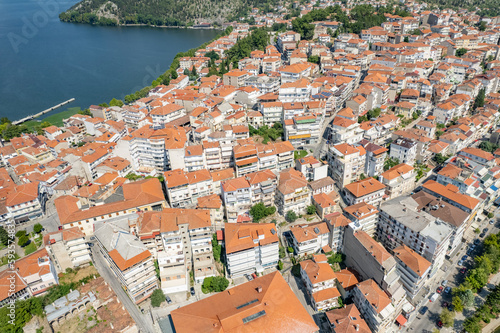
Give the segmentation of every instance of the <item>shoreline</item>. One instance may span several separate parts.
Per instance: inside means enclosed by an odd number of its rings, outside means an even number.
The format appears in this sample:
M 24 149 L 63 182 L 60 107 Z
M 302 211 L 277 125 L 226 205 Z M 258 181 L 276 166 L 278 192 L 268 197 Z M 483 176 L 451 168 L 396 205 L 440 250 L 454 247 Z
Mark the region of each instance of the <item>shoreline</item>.
M 200 27 L 200 28 L 187 27 L 169 26 L 154 26 L 143 24 L 128 24 L 124 25 L 118 25 L 114 27 L 119 27 L 140 26 L 156 28 L 174 28 L 183 29 L 206 30 L 216 30 L 221 32 L 224 34 L 225 29 L 207 28 Z M 15 125 L 20 125 L 30 121 L 34 121 L 41 122 L 46 118 L 50 116 L 56 115 L 56 114 L 68 111 L 70 108 L 63 110 L 61 109 L 57 112 L 52 113 L 43 118 L 40 118 L 46 114 L 39 115 L 30 119 L 25 119 L 27 118 L 32 116 L 32 115 L 17 119 L 12 121 L 12 123 L 21 122 Z M 165 72 L 169 70 L 176 58 L 177 54 L 189 51 L 192 49 L 187 49 L 189 50 L 180 51 L 175 55 L 171 62 L 168 66 Z M 217 37 L 209 40 L 199 45 L 194 48 L 196 50 L 200 49 L 203 45 L 211 42 L 217 39 Z M 85 107 L 75 106 L 83 110 L 87 109 Z M 60 21 L 66 23 L 72 23 L 79 24 L 76 22 L 70 22 Z M 53 109 L 49 111 L 54 111 L 57 109 Z M 124 106 L 128 104 L 124 102 Z M 94 25 L 97 26 L 102 26 L 100 25 Z

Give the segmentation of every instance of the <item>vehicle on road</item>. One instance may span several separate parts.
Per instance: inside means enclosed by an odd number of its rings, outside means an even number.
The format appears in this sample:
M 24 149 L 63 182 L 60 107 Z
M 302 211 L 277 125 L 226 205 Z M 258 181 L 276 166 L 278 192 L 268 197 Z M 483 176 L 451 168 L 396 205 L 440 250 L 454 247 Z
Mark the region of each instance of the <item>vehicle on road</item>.
M 429 307 L 425 306 L 421 308 L 420 307 L 419 313 L 423 315 L 427 312 L 428 308 Z
M 437 326 L 440 328 L 444 327 L 443 326 L 443 324 L 441 320 L 438 320 L 437 322 Z
M 195 291 L 194 287 L 191 287 L 190 292 L 193 297 L 195 295 Z
M 489 223 L 491 225 L 493 225 L 495 223 L 494 220 L 490 220 Z
M 480 238 L 484 238 L 485 237 L 485 233 L 481 233 L 479 236 Z
M 166 299 L 167 304 L 173 303 L 172 302 L 172 300 L 171 299 L 167 294 Z
M 442 286 L 446 286 L 448 282 L 448 280 L 443 280 L 441 284 Z
M 461 274 L 465 274 L 467 271 L 468 270 L 464 267 L 465 268 L 461 268 L 460 271 Z
M 447 294 L 451 293 L 451 287 L 446 287 L 444 290 L 445 293 Z
M 253 279 L 256 279 L 257 277 L 258 276 L 254 273 L 251 274 L 251 275 Z
M 440 294 L 441 294 L 444 288 L 441 286 L 439 286 L 436 290 L 437 293 Z
M 429 299 L 430 302 L 434 302 L 438 299 L 439 295 L 438 293 L 434 293 Z
M 487 228 L 485 228 L 481 231 L 484 233 L 488 232 L 490 230 Z
M 466 252 L 467 256 L 471 256 L 473 254 L 473 250 L 471 249 L 470 249 Z
M 477 245 L 481 242 L 480 241 L 479 239 L 475 239 L 474 242 L 475 245 Z
M 461 260 L 457 263 L 458 265 L 459 266 L 463 266 L 464 262 Z

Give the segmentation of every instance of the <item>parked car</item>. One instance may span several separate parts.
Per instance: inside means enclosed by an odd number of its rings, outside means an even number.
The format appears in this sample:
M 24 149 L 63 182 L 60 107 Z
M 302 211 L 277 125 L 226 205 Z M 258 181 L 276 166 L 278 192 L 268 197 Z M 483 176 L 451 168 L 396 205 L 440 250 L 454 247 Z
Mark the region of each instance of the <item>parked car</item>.
M 465 261 L 460 260 L 458 263 L 458 266 L 463 266 L 464 262 Z
M 465 274 L 467 270 L 465 267 L 463 268 L 461 268 L 460 271 L 461 274 Z
M 467 255 L 463 255 L 465 256 L 462 256 L 461 261 L 463 261 L 467 260 L 468 256 Z
M 258 276 L 254 273 L 251 274 L 251 275 L 253 279 L 256 279 L 257 277 Z
M 435 302 L 438 298 L 440 295 L 438 293 L 434 293 L 429 299 L 430 302 Z
M 493 225 L 495 223 L 494 220 L 490 220 L 489 223 L 491 225 Z
M 419 311 L 421 315 L 423 315 L 427 312 L 428 308 L 429 307 L 425 306 L 421 308 L 420 309 Z
M 475 245 L 477 245 L 481 242 L 480 241 L 479 239 L 475 239 L 474 242 Z
M 485 233 L 481 233 L 479 236 L 480 238 L 484 238 L 485 237 Z
M 253 280 L 254 279 L 250 276 L 252 275 L 246 274 L 244 274 L 245 278 L 249 281 Z
M 446 287 L 444 290 L 444 292 L 448 294 L 451 293 L 451 287 Z
M 469 249 L 466 254 L 468 255 L 466 256 L 471 256 L 473 252 L 473 250 L 471 249 Z
M 190 292 L 193 297 L 195 295 L 195 291 L 194 287 L 191 287 Z
M 446 286 L 448 282 L 447 280 L 443 280 L 441 284 L 442 286 Z
M 440 294 L 441 294 L 444 288 L 441 286 L 439 286 L 436 290 L 437 293 Z
M 171 299 L 167 294 L 166 299 L 167 304 L 173 303 L 172 302 L 172 300 Z
M 482 231 L 482 233 L 484 233 L 488 232 L 489 229 L 488 228 L 484 228 Z
M 441 320 L 438 320 L 437 322 L 437 326 L 440 328 L 444 327 L 443 326 L 443 324 Z

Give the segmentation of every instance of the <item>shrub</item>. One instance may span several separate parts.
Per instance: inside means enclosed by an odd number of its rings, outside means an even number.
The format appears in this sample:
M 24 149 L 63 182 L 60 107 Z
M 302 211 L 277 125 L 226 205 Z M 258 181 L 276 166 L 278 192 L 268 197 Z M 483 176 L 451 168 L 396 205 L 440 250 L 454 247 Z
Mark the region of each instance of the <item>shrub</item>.
M 157 289 L 153 291 L 151 298 L 151 305 L 154 307 L 159 307 L 164 300 L 165 302 L 165 296 L 162 290 L 161 289 Z
M 39 223 L 38 223 L 34 225 L 34 229 L 35 233 L 39 234 L 37 233 L 39 233 L 43 230 L 43 226 Z

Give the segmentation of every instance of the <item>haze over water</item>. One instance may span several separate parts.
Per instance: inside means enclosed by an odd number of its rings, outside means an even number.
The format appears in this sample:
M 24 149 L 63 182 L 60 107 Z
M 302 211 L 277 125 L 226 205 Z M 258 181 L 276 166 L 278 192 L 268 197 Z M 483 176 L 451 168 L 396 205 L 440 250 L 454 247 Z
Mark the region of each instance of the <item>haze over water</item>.
M 59 22 L 58 14 L 75 4 L 78 0 L 0 0 L 0 116 L 8 116 L 12 121 L 36 113 L 74 97 L 76 101 L 57 110 L 62 111 L 69 107 L 86 108 L 90 105 L 108 102 L 114 97 L 122 99 L 127 95 L 148 85 L 168 68 L 175 54 L 198 46 L 215 37 L 217 30 L 169 29 L 142 27 L 104 27 Z

